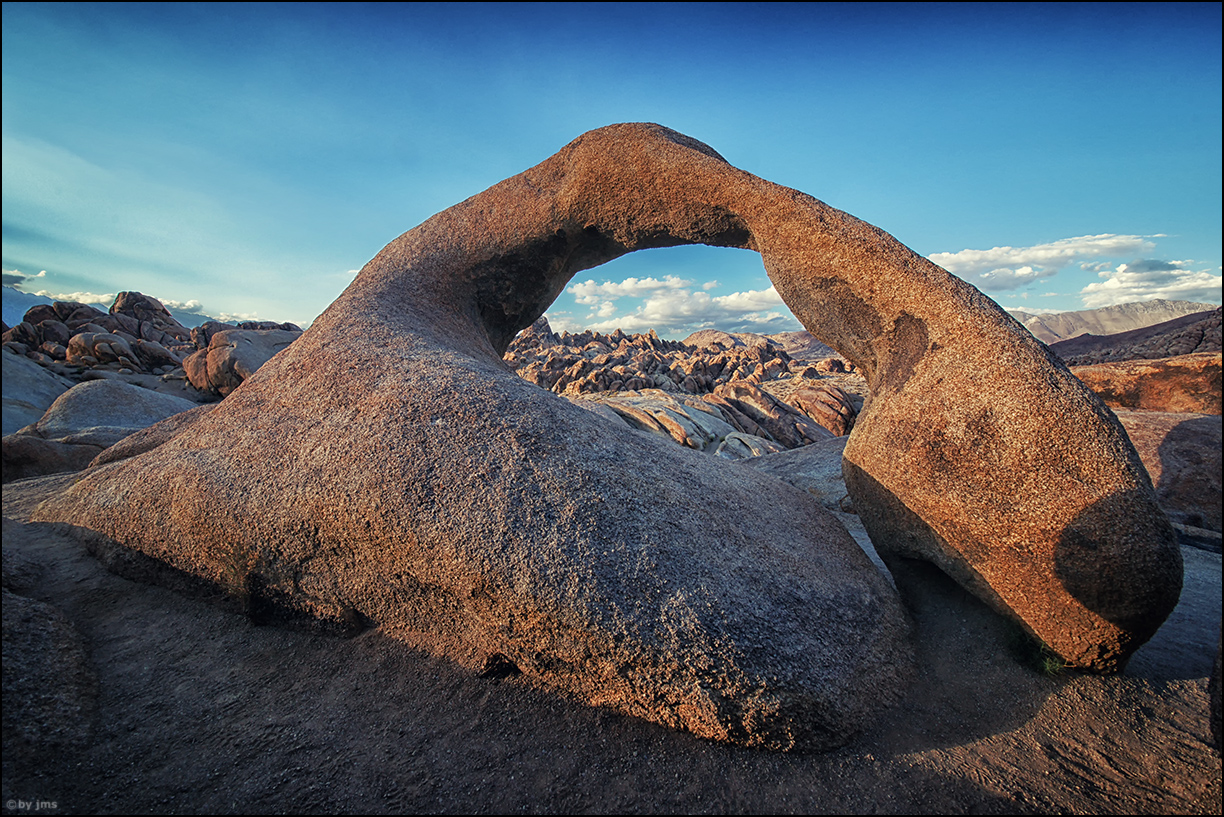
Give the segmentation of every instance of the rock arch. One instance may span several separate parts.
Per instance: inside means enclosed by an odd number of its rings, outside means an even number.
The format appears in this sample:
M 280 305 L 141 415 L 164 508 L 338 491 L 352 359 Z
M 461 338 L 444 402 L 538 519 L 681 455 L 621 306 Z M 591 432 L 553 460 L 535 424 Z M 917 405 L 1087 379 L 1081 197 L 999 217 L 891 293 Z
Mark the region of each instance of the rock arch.
M 806 195 L 739 171 L 702 143 L 655 124 L 621 124 L 586 133 L 540 164 L 431 218 L 386 246 L 299 340 L 173 439 L 132 459 L 101 465 L 39 511 L 38 518 L 75 524 L 211 582 L 234 581 L 317 615 L 372 620 L 400 637 L 475 667 L 488 660 L 513 663 L 541 686 L 721 740 L 779 748 L 835 746 L 900 692 L 909 662 L 904 620 L 894 594 L 836 523 L 800 493 L 747 469 L 731 469 L 626 429 L 611 434 L 592 416 L 510 374 L 499 359 L 512 337 L 541 315 L 575 273 L 636 249 L 696 242 L 757 250 L 782 297 L 809 330 L 865 370 L 873 393 L 846 448 L 846 476 L 857 508 L 883 555 L 928 558 L 1081 667 L 1113 670 L 1164 621 L 1180 591 L 1180 555 L 1134 450 L 1111 414 L 1039 343 L 987 298 L 877 229 Z M 768 520 L 741 510 L 756 496 L 769 496 Z

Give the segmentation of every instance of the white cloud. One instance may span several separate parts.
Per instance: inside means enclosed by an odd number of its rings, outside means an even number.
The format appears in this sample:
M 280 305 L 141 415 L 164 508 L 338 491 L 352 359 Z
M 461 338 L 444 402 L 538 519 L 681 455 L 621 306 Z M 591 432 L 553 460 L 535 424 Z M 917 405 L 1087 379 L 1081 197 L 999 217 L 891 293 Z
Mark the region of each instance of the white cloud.
M 1169 261 L 1142 259 L 1118 265 L 1115 269 L 1104 269 L 1097 274 L 1101 281 L 1090 283 L 1080 291 L 1085 308 L 1096 308 L 1130 302 L 1155 299 L 1182 300 L 1219 303 L 1221 299 L 1222 276 L 1209 270 L 1189 270 L 1190 261 Z
M 88 292 L 56 293 L 45 290 L 41 290 L 32 294 L 58 301 L 76 302 L 93 305 L 104 304 L 108 309 L 115 299 L 118 293 L 100 294 Z
M 236 313 L 220 312 L 217 317 L 220 321 L 228 323 L 237 323 L 243 321 L 257 321 L 262 319 L 255 312 L 246 313 Z
M 695 291 L 686 287 L 657 287 L 645 297 L 640 306 L 626 314 L 616 316 L 612 302 L 606 300 L 584 323 L 578 323 L 568 316 L 559 315 L 553 327 L 559 330 L 591 329 L 607 333 L 620 329 L 629 333 L 646 332 L 652 329 L 667 337 L 683 337 L 701 329 L 716 328 L 728 331 L 748 331 L 768 333 L 801 329 L 796 319 L 789 313 L 773 286 L 766 290 L 738 292 L 723 296 L 712 296 L 705 291 Z
M 4 269 L 0 268 L 0 275 L 2 275 L 3 284 L 17 288 L 29 281 L 36 278 L 44 278 L 47 273 L 45 269 L 36 274 L 23 273 L 22 271 L 15 269 Z
M 619 283 L 608 281 L 598 284 L 593 279 L 568 287 L 567 292 L 574 295 L 577 302 L 582 305 L 598 306 L 621 297 L 642 297 L 658 290 L 676 290 L 691 286 L 693 282 L 669 274 L 661 280 L 649 277 L 641 278 L 630 277 Z
M 931 254 L 929 259 L 955 275 L 987 291 L 1001 291 L 1015 289 L 1031 282 L 1052 276 L 1076 260 L 1095 257 L 1126 256 L 1150 251 L 1155 245 L 1148 239 L 1156 236 L 1102 234 L 1062 239 L 1049 243 L 1025 247 L 1002 246 L 986 250 L 968 249 L 953 253 L 947 252 Z M 1081 268 L 1091 268 L 1082 264 Z
M 157 299 L 168 309 L 180 310 L 186 312 L 198 313 L 202 308 L 202 304 L 199 300 L 193 299 L 184 302 L 170 299 Z

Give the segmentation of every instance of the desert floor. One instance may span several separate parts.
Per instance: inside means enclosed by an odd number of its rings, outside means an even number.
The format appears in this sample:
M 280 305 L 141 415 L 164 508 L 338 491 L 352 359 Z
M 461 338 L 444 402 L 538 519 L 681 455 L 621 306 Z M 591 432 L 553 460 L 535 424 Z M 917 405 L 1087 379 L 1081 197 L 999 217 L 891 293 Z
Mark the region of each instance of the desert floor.
M 932 569 L 919 565 L 898 581 L 914 619 L 919 675 L 903 704 L 885 713 L 853 743 L 829 755 L 782 754 L 718 745 L 641 720 L 590 708 L 533 690 L 523 678 L 480 679 L 370 630 L 352 639 L 254 624 L 217 604 L 124 579 L 104 569 L 72 536 L 40 524 L 5 527 L 5 573 L 18 577 L 22 595 L 54 605 L 80 632 L 95 679 L 79 697 L 82 714 L 71 723 L 41 722 L 37 705 L 11 712 L 6 688 L 3 790 L 7 813 L 517 812 L 1080 813 L 1219 813 L 1222 763 L 1209 735 L 1207 681 L 1216 654 L 1221 617 L 1221 556 L 1185 547 L 1186 580 L 1182 603 L 1120 677 L 1041 673 L 1014 628 Z M 24 522 L 37 502 L 73 479 L 70 475 L 13 482 L 3 488 L 4 515 Z

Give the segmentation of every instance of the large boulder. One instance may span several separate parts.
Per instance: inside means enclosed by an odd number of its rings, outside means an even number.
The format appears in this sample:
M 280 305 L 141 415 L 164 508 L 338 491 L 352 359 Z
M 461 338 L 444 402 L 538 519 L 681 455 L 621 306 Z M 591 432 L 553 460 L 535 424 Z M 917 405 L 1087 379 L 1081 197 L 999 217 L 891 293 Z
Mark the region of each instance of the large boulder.
M 38 421 L 2 439 L 4 482 L 84 468 L 105 449 L 135 432 L 175 415 L 197 407 L 192 401 L 114 380 L 104 379 L 79 384 L 59 395 Z
M 66 443 L 89 444 L 107 447 L 135 432 L 181 412 L 196 408 L 198 404 L 182 398 L 157 392 L 117 380 L 103 379 L 78 384 L 60 396 L 37 422 L 21 433 Z
M 837 746 L 898 694 L 908 655 L 903 615 L 894 591 L 836 520 L 806 494 L 749 468 L 728 467 L 663 438 L 616 426 L 516 377 L 500 359 L 514 335 L 537 319 L 575 273 L 637 249 L 695 242 L 759 250 L 782 296 L 810 330 L 864 371 L 873 392 L 846 445 L 848 485 L 873 538 L 895 555 L 923 555 L 1017 618 L 1071 661 L 1113 670 L 1165 619 L 1180 589 L 1180 554 L 1134 449 L 1112 415 L 1035 339 L 987 298 L 877 229 L 810 197 L 736 170 L 705 144 L 656 125 L 626 123 L 585 134 L 539 165 L 437 215 L 386 246 L 305 334 L 179 435 L 144 454 L 93 468 L 34 515 L 97 531 L 96 547 L 129 547 L 256 600 L 351 622 L 376 621 L 384 630 L 472 667 L 517 668 L 542 687 L 721 740 L 776 748 Z M 1055 445 L 1033 443 L 1057 424 L 1066 435 Z M 769 514 L 744 511 L 758 497 L 769 497 Z
M 3 436 L 7 436 L 37 421 L 57 398 L 73 386 L 72 382 L 48 370 L 34 361 L 6 350 L 0 356 L 2 363 L 3 412 L 2 416 Z
M 249 330 L 233 329 L 219 331 L 208 335 L 208 346 L 188 356 L 183 363 L 189 382 L 198 390 L 226 396 L 269 360 L 302 335 L 300 330 L 273 329 L 265 330 Z
M 1114 408 L 1211 414 L 1221 414 L 1222 356 L 1220 352 L 1201 352 L 1160 359 L 1141 359 L 1072 367 L 1074 374 L 1097 393 L 1105 404 Z

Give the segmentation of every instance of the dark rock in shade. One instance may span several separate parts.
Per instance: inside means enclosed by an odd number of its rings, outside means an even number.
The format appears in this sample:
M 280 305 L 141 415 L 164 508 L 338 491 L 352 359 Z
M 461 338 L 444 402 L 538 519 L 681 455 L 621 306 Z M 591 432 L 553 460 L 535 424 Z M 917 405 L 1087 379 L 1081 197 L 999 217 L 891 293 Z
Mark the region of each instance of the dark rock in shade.
M 73 383 L 23 356 L 4 351 L 0 356 L 3 363 L 3 435 L 7 436 L 37 421 L 57 398 L 72 387 Z
M 4 483 L 39 476 L 81 470 L 87 467 L 104 449 L 103 445 L 70 443 L 44 439 L 35 435 L 13 434 L 3 437 L 0 441 L 2 449 L 2 478 Z
M 212 412 L 154 450 L 94 469 L 36 512 L 40 520 L 71 522 L 211 581 L 263 588 L 282 603 L 341 619 L 358 616 L 479 671 L 497 653 L 542 687 L 721 740 L 774 748 L 838 746 L 899 693 L 908 663 L 904 619 L 892 589 L 840 525 L 805 494 L 748 468 L 728 468 L 658 437 L 615 426 L 514 376 L 500 359 L 515 333 L 536 321 L 574 273 L 637 249 L 695 242 L 759 250 L 780 293 L 810 331 L 864 371 L 873 392 L 846 445 L 848 486 L 880 549 L 932 559 L 1080 665 L 1111 670 L 1157 628 L 1177 600 L 1182 569 L 1172 530 L 1121 427 L 1082 384 L 993 302 L 876 229 L 808 196 L 738 171 L 701 142 L 654 124 L 625 124 L 586 133 L 539 165 L 441 213 L 387 245 L 301 338 L 258 370 Z M 734 512 L 744 496 L 771 496 L 769 519 Z M 1032 439 L 1055 423 L 1066 429 L 1063 442 L 1034 446 Z

